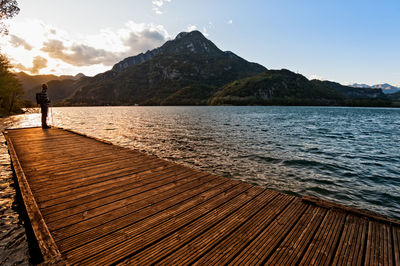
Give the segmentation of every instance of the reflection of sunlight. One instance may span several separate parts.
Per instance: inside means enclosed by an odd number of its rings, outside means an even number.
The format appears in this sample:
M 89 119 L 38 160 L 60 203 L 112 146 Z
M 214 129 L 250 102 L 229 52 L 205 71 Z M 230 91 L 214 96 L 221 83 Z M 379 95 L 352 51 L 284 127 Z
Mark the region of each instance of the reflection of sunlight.
M 15 128 L 36 127 L 40 127 L 41 125 L 41 117 L 40 108 L 27 108 L 23 110 L 26 113 L 19 115 L 15 115 L 10 117 L 11 123 L 12 124 L 11 128 Z M 57 124 L 62 124 L 61 117 L 62 116 L 57 116 L 58 112 L 52 107 L 50 107 L 48 112 L 47 123 L 49 125 L 54 126 Z
M 42 126 L 42 122 L 41 118 L 42 114 L 40 112 L 40 108 L 28 108 L 24 109 L 25 114 L 11 116 L 10 118 L 12 126 L 9 128 L 15 128 L 34 127 L 38 127 Z M 47 124 L 53 126 L 58 125 L 56 124 L 61 125 L 63 124 L 60 116 L 57 111 L 54 107 L 50 107 L 49 110 L 47 117 Z
M 36 127 L 41 126 L 41 114 L 39 113 L 28 113 L 30 114 L 25 114 L 14 116 L 11 117 L 14 123 L 13 122 L 14 127 L 22 128 L 27 127 Z

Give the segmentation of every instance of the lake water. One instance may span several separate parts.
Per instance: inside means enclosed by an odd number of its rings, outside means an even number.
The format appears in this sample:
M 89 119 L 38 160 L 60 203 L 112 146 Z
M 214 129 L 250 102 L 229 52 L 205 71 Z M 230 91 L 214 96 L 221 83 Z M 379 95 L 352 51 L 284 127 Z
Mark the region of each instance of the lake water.
M 297 195 L 310 195 L 355 207 L 369 210 L 400 219 L 400 109 L 369 108 L 309 107 L 222 107 L 83 107 L 53 108 L 53 123 L 58 126 L 110 141 L 118 145 L 140 150 L 181 164 L 267 187 L 274 190 Z M 13 116 L 10 121 L 13 127 L 40 126 L 40 113 Z

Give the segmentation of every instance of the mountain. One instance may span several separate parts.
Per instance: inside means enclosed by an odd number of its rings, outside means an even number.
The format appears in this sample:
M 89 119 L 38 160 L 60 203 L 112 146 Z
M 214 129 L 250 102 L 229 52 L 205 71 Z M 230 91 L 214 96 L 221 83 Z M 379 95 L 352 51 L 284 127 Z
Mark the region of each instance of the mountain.
M 48 86 L 48 95 L 54 105 L 55 102 L 57 104 L 61 102 L 67 98 L 71 97 L 75 91 L 75 87 L 79 80 L 75 79 L 59 79 L 61 80 L 55 79 L 57 80 L 51 80 L 47 82 L 46 82 Z M 41 91 L 41 85 L 38 85 L 34 87 L 25 91 L 25 98 L 33 102 L 36 102 L 36 93 Z
M 58 80 L 61 78 L 57 76 L 49 74 L 50 75 L 30 75 L 24 72 L 17 72 L 19 73 L 15 73 L 15 74 L 19 80 L 25 91 L 26 91 L 41 84 L 46 83 L 51 80 Z
M 80 105 L 127 105 L 131 104 L 152 105 L 192 105 L 207 104 L 207 100 L 224 85 L 235 80 L 254 75 L 266 70 L 266 68 L 258 64 L 249 62 L 231 52 L 221 51 L 217 46 L 207 39 L 198 31 L 179 33 L 175 39 L 169 41 L 160 47 L 142 54 L 125 59 L 113 66 L 112 70 L 99 74 L 82 84 L 77 84 L 75 93 L 67 100 L 65 104 Z
M 60 76 L 52 75 L 30 75 L 24 72 L 19 72 L 15 74 L 24 89 L 25 93 L 25 98 L 35 102 L 35 93 L 41 90 L 40 88 L 41 84 L 50 82 L 55 89 L 58 93 L 53 95 L 56 98 L 61 100 L 65 98 L 65 93 L 61 93 L 58 97 L 58 95 L 61 91 L 63 86 L 64 87 L 71 83 L 68 81 L 64 84 L 61 82 L 54 82 L 52 81 L 71 80 L 76 80 L 81 78 L 85 76 L 84 74 L 80 73 L 75 76 L 65 75 Z M 69 97 L 72 94 L 68 94 Z
M 361 83 L 362 84 L 356 83 L 349 85 L 350 87 L 361 88 L 373 88 L 369 85 L 365 84 Z
M 400 92 L 400 88 L 398 87 L 396 87 L 386 83 L 382 84 L 378 84 L 374 85 L 371 86 L 366 84 L 361 84 L 355 83 L 349 86 L 359 88 L 368 88 L 381 89 L 384 94 L 390 94 Z
M 389 84 L 385 83 L 386 84 L 382 84 L 374 85 L 373 88 L 377 88 L 381 89 L 383 93 L 388 94 L 390 94 L 400 92 L 400 88 L 393 86 Z
M 396 105 L 400 105 L 400 92 L 395 92 L 397 93 L 389 94 L 388 96 L 392 101 L 396 103 Z
M 224 53 L 209 40 L 205 38 L 201 32 L 197 31 L 193 31 L 191 32 L 182 32 L 178 34 L 174 40 L 167 41 L 164 45 L 160 47 L 135 56 L 129 57 L 114 65 L 112 70 L 116 72 L 122 72 L 127 68 L 131 66 L 143 63 L 152 59 L 156 56 L 160 55 L 189 54 L 206 54 L 210 56 L 217 56 L 226 55 L 232 57 L 236 57 L 233 53 L 228 51 Z
M 355 87 L 345 86 L 335 82 L 315 80 L 309 80 L 303 76 L 285 69 L 279 70 L 269 70 L 258 64 L 249 62 L 233 53 L 221 50 L 198 31 L 179 33 L 174 40 L 168 41 L 160 47 L 125 59 L 115 64 L 110 70 L 92 77 L 78 75 L 74 77 L 60 77 L 52 76 L 57 80 L 47 81 L 49 88 L 49 97 L 56 103 L 69 106 L 74 105 L 203 105 L 211 104 L 218 105 L 226 104 L 239 105 L 338 105 L 361 106 L 389 106 L 398 98 L 386 96 L 380 88 L 364 88 L 364 84 L 359 84 Z M 40 82 L 36 81 L 38 85 L 27 91 L 27 97 L 33 100 L 36 91 L 40 90 L 40 83 L 46 82 L 42 76 Z
M 380 90 L 382 89 L 374 88 L 352 87 L 348 86 L 344 86 L 338 83 L 329 81 L 325 81 L 313 80 L 312 82 L 316 84 L 321 84 L 327 87 L 335 89 L 341 93 L 345 98 L 352 99 L 387 99 L 386 95 Z
M 242 105 L 333 105 L 368 106 L 389 106 L 390 102 L 380 89 L 356 88 L 345 86 L 335 82 L 315 80 L 310 80 L 299 74 L 284 69 L 282 70 L 269 70 L 254 76 L 235 81 L 224 86 L 209 103 L 219 105 L 223 104 Z
M 343 102 L 344 98 L 337 90 L 317 83 L 313 83 L 303 76 L 287 70 L 283 69 L 281 70 L 268 70 L 252 77 L 245 78 L 225 85 L 216 95 L 211 101 L 211 104 L 221 105 L 222 104 L 245 105 L 252 104 L 261 105 L 268 104 L 291 105 L 335 105 Z

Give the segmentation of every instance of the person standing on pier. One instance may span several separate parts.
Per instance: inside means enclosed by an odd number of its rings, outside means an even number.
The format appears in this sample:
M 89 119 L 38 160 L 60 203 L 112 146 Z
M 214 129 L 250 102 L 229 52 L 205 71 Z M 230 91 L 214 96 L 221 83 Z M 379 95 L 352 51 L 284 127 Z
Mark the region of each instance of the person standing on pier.
M 50 101 L 48 97 L 47 91 L 48 87 L 47 84 L 42 84 L 42 88 L 40 100 L 41 112 L 42 116 L 41 118 L 42 124 L 42 128 L 45 129 L 51 128 L 51 127 L 47 125 L 47 119 L 48 109 Z

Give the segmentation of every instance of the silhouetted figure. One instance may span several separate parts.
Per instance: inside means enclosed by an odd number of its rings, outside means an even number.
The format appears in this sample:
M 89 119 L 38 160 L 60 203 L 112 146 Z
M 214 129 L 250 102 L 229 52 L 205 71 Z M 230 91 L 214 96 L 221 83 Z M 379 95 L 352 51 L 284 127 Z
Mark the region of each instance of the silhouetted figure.
M 43 129 L 47 129 L 51 127 L 47 125 L 47 119 L 48 109 L 50 101 L 48 97 L 47 92 L 48 87 L 47 84 L 42 84 L 42 90 L 40 94 L 40 102 L 42 117 L 42 127 Z

